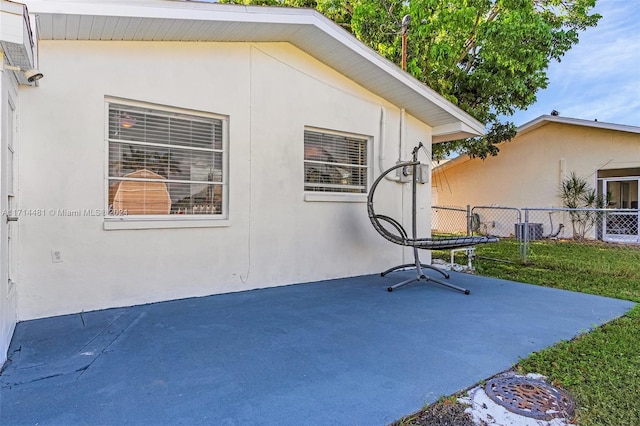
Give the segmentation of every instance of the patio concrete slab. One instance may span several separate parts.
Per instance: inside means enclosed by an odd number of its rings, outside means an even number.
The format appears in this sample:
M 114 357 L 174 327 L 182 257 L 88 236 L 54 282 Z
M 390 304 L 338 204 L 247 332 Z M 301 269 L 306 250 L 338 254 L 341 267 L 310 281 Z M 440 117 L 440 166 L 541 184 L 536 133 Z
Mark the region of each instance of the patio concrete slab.
M 285 425 L 385 425 L 425 405 L 511 367 L 520 358 L 621 315 L 635 305 L 630 302 L 452 272 L 451 282 L 470 288 L 469 296 L 432 284 L 416 283 L 388 294 L 386 287 L 409 275 L 405 272 L 381 276 L 364 276 L 48 318 L 19 323 L 10 349 L 10 359 L 0 377 L 0 425 L 146 424 Z

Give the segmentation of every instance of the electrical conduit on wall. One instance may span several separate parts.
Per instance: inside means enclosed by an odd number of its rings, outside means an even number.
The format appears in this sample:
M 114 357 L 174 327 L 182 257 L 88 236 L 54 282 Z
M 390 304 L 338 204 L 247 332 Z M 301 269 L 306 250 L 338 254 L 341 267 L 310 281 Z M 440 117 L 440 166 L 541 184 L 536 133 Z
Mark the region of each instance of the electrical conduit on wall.
M 379 152 L 378 156 L 380 173 L 382 173 L 389 168 L 385 165 L 386 141 L 386 126 L 387 122 L 386 117 L 386 110 L 384 106 L 381 106 L 380 125 L 380 135 Z M 402 160 L 403 146 L 405 135 L 405 109 L 400 109 L 399 128 L 398 155 L 396 162 L 396 164 Z M 399 176 L 385 175 L 386 179 L 393 182 L 403 183 Z M 402 198 L 401 205 L 402 207 L 401 222 L 404 226 L 404 191 L 402 191 Z M 405 263 L 405 253 L 402 249 L 402 262 Z
M 384 106 L 381 106 L 380 126 L 379 145 L 379 154 L 378 156 L 380 173 L 384 172 L 387 168 L 385 165 L 386 141 L 386 110 Z M 404 120 L 403 119 L 404 110 L 401 110 L 400 136 L 398 150 L 398 156 L 397 161 L 401 161 L 402 147 L 402 128 Z M 388 174 L 385 178 L 391 181 L 400 182 L 400 178 L 396 176 L 390 176 Z

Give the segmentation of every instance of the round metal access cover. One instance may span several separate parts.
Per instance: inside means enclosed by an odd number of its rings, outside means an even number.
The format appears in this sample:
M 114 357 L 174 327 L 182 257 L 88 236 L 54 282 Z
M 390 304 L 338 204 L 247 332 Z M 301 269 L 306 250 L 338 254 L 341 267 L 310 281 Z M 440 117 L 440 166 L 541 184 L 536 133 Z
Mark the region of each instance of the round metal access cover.
M 575 404 L 570 396 L 565 392 L 548 384 L 541 380 L 513 375 L 497 376 L 485 384 L 485 391 L 490 399 L 514 413 L 535 419 L 548 421 L 554 418 L 570 418 L 574 416 Z

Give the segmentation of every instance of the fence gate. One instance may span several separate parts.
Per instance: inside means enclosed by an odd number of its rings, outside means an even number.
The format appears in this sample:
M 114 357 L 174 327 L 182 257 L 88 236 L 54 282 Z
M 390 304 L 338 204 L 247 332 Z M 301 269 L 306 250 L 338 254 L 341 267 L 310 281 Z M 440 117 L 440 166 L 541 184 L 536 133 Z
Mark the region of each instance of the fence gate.
M 491 206 L 476 206 L 471 209 L 471 230 L 473 235 L 491 235 L 503 238 L 515 238 L 517 242 L 518 252 L 520 256 L 524 256 L 524 240 L 525 236 L 522 230 L 522 214 L 520 210 L 513 207 Z

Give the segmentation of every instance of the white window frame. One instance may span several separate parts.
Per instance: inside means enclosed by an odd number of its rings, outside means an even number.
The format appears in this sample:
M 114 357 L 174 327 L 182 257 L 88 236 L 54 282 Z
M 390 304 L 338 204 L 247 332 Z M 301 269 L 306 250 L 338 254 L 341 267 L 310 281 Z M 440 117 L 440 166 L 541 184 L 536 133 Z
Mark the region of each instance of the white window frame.
M 104 214 L 103 229 L 108 230 L 181 228 L 216 227 L 229 226 L 228 202 L 228 178 L 229 174 L 228 165 L 228 139 L 229 117 L 222 115 L 188 109 L 150 103 L 114 97 L 105 97 L 104 112 L 105 157 L 104 164 Z M 222 150 L 223 154 L 222 165 L 223 169 L 222 184 L 222 207 L 221 212 L 214 214 L 205 214 L 183 215 L 176 214 L 148 215 L 135 215 L 115 214 L 109 211 L 109 149 L 110 145 L 109 130 L 109 110 L 110 104 L 114 104 L 145 108 L 161 112 L 181 114 L 220 120 L 222 124 Z
M 624 217 L 624 222 L 632 226 L 634 220 L 635 222 L 636 233 L 608 233 L 609 229 L 607 225 L 608 216 L 604 215 L 601 222 L 602 236 L 603 241 L 610 242 L 617 242 L 622 243 L 626 242 L 631 243 L 636 243 L 640 242 L 640 214 L 633 212 L 638 209 L 628 206 L 626 207 L 619 207 L 615 210 L 630 210 L 630 212 L 619 211 L 615 213 L 611 213 L 611 216 L 620 216 Z M 597 178 L 601 186 L 601 196 L 607 193 L 609 188 L 609 184 L 613 182 L 625 182 L 638 181 L 638 193 L 636 194 L 636 198 L 640 198 L 640 176 L 626 175 L 628 176 L 618 176 L 602 178 Z
M 367 195 L 371 184 L 372 176 L 372 163 L 373 137 L 361 134 L 308 126 L 305 126 L 303 136 L 303 159 L 302 163 L 303 167 L 303 188 L 307 184 L 304 172 L 304 167 L 306 162 L 304 154 L 304 143 L 306 132 L 313 132 L 333 135 L 355 139 L 359 139 L 365 142 L 367 148 L 366 163 L 364 167 L 366 170 L 366 187 L 364 192 L 360 193 L 321 191 L 314 191 L 304 190 L 304 200 L 311 202 L 350 202 L 365 203 L 367 200 Z

